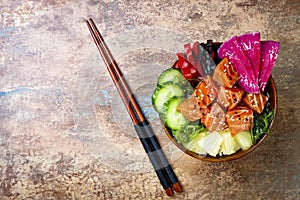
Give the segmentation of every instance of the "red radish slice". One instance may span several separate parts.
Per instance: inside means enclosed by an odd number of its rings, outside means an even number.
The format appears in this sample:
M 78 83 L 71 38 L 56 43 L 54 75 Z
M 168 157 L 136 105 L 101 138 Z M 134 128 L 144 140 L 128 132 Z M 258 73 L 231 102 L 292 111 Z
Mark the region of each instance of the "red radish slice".
M 189 44 L 184 44 L 185 54 L 186 52 L 187 61 L 193 66 L 195 66 L 195 63 L 193 53 L 191 47 L 192 46 L 188 43 Z
M 238 40 L 242 46 L 244 51 L 248 58 L 252 66 L 254 73 L 255 78 L 258 79 L 259 75 L 260 61 L 260 55 L 261 51 L 260 42 L 260 33 L 258 32 L 252 32 L 239 36 L 238 35 Z
M 203 72 L 200 61 L 199 56 L 198 46 L 201 44 L 199 42 L 195 42 L 193 45 L 192 49 L 195 63 L 195 67 L 197 71 L 201 77 L 204 77 Z
M 185 62 L 184 62 L 180 67 L 182 73 L 187 80 L 192 79 L 192 76 L 191 71 L 189 65 L 189 63 Z
M 191 65 L 189 65 L 191 74 L 193 75 L 191 76 L 195 79 L 199 78 L 199 75 L 195 67 Z
M 265 88 L 270 76 L 279 52 L 280 44 L 279 42 L 271 41 L 262 41 L 261 44 L 261 53 L 260 70 L 259 85 L 261 89 L 262 92 L 264 92 Z
M 195 67 L 191 63 L 187 61 L 185 57 L 188 57 L 188 56 L 184 56 L 186 55 L 183 53 L 177 53 L 178 62 L 178 66 L 180 69 L 182 73 L 186 79 L 192 81 L 192 80 L 201 78 L 198 72 Z M 193 56 L 191 49 L 189 50 L 188 51 L 189 55 L 190 58 L 191 54 Z
M 229 61 L 233 63 L 234 67 L 238 73 L 240 78 L 238 82 L 239 86 L 245 91 L 249 93 L 259 93 L 260 91 L 258 84 L 258 80 L 255 77 L 253 69 L 251 63 L 245 54 L 243 48 L 237 39 L 237 36 L 234 36 L 227 41 L 222 44 L 218 51 L 218 56 L 222 59 L 226 57 L 230 60 Z
M 180 67 L 185 61 L 185 57 L 184 53 L 177 53 L 176 56 L 177 54 L 178 64 Z
M 184 53 L 177 53 L 178 63 L 178 65 L 184 77 L 188 80 L 192 79 L 193 78 L 190 68 L 190 64 L 185 60 L 185 56 Z
M 193 52 L 191 48 L 191 46 L 188 42 L 188 44 L 185 44 L 184 47 L 186 55 L 187 61 L 190 65 L 189 65 L 191 72 L 193 78 L 195 79 L 199 78 L 199 73 L 197 71 L 194 57 Z
M 173 68 L 178 69 L 180 69 L 178 60 L 173 67 Z

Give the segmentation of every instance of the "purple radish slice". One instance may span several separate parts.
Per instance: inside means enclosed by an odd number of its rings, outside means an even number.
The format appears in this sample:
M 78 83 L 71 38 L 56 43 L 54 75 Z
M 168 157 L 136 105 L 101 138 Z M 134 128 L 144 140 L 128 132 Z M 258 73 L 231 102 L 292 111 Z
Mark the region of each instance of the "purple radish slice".
M 258 79 L 256 78 L 255 77 L 253 69 L 251 63 L 245 53 L 237 38 L 237 36 L 234 36 L 225 42 L 221 45 L 218 51 L 218 56 L 222 59 L 226 57 L 228 58 L 230 62 L 232 62 L 234 67 L 238 73 L 240 78 L 238 81 L 239 86 L 245 91 L 249 93 L 259 93 L 260 89 L 258 85 Z
M 238 40 L 242 46 L 244 51 L 250 62 L 252 66 L 254 73 L 255 78 L 258 79 L 260 70 L 260 59 L 261 53 L 260 40 L 260 33 L 258 32 L 250 32 L 252 33 L 247 33 L 243 35 L 239 36 L 238 35 Z
M 259 85 L 262 92 L 266 91 L 265 90 L 266 85 L 268 81 L 275 63 L 278 56 L 280 45 L 280 43 L 279 42 L 271 41 L 261 41 L 261 53 L 260 70 Z

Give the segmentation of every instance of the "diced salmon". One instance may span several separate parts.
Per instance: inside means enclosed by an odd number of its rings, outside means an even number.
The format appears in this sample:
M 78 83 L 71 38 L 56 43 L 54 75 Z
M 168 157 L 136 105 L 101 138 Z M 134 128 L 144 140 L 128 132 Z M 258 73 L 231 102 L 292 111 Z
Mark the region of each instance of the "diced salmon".
M 264 110 L 265 105 L 268 100 L 268 97 L 261 93 L 256 94 L 252 93 L 247 93 L 243 99 L 244 100 L 242 100 L 245 105 L 250 108 L 254 111 L 259 114 Z
M 186 99 L 179 105 L 178 110 L 180 112 L 185 116 L 188 120 L 193 121 L 200 119 L 207 114 L 208 110 L 209 111 L 206 105 L 200 103 L 196 98 L 192 96 L 192 97 Z
M 239 76 L 232 63 L 226 58 L 224 58 L 217 66 L 215 70 L 213 75 L 213 79 L 220 85 L 228 88 L 232 88 L 233 86 L 239 78 Z
M 212 103 L 212 102 L 217 96 L 217 92 L 216 85 L 212 78 L 209 76 L 208 76 L 200 82 L 195 89 L 194 94 L 194 95 L 200 103 L 204 102 L 205 105 L 208 106 Z
M 226 88 L 222 86 L 219 86 L 218 93 L 217 101 L 225 108 L 229 110 L 233 109 L 234 108 L 241 102 L 244 92 L 243 90 L 236 87 L 232 88 Z
M 225 129 L 226 127 L 227 129 L 227 125 L 225 121 L 225 114 L 223 110 L 218 103 L 213 103 L 210 109 L 209 113 L 207 113 L 207 115 L 201 118 L 201 121 L 209 131 L 220 131 Z
M 234 136 L 238 133 L 242 132 L 243 131 L 248 131 L 251 129 L 251 125 L 253 120 L 253 111 L 250 109 L 244 106 L 237 106 L 237 107 L 231 110 L 227 111 L 226 116 L 226 121 L 230 130 L 232 136 Z

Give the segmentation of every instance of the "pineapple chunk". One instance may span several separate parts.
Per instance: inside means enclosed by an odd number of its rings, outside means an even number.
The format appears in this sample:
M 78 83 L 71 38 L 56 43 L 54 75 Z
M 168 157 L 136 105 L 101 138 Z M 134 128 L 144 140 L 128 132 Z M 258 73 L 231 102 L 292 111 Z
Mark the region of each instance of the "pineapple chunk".
M 219 152 L 220 148 L 221 145 L 223 140 L 221 136 L 218 132 L 214 131 L 209 133 L 206 136 L 199 140 L 199 144 L 202 149 L 210 155 L 215 157 Z
M 253 145 L 251 135 L 249 131 L 243 131 L 239 133 L 234 136 L 234 140 L 239 144 L 242 149 L 242 150 L 246 150 L 250 148 Z
M 200 147 L 202 146 L 200 146 L 198 141 L 203 138 L 206 134 L 206 131 L 205 131 L 201 133 L 197 136 L 191 141 L 185 144 L 183 144 L 184 147 L 189 150 L 199 154 L 202 155 L 207 153 Z
M 220 133 L 223 139 L 223 141 L 221 145 L 221 154 L 226 155 L 230 155 L 234 153 L 239 149 L 240 149 L 240 146 L 236 141 L 231 135 L 230 131 L 228 129 L 224 131 L 223 131 Z

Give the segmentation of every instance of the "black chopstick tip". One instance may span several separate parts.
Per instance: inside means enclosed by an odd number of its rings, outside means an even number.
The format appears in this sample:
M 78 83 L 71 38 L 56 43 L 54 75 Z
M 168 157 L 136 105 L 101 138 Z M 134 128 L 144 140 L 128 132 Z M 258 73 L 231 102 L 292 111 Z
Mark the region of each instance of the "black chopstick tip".
M 168 196 L 172 196 L 174 194 L 172 188 L 170 187 L 168 188 L 166 188 L 165 191 Z

